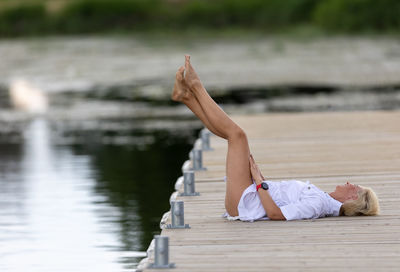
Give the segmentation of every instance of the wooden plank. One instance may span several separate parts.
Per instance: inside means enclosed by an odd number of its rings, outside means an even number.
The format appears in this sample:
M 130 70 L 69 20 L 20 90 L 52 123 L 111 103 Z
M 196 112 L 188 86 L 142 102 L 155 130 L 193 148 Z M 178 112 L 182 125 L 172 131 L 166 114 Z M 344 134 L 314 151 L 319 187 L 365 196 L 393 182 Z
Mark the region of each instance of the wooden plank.
M 214 136 L 211 141 L 213 151 L 204 153 L 204 164 L 209 170 L 196 173 L 196 189 L 201 195 L 197 197 L 177 197 L 185 202 L 185 220 L 192 228 L 183 230 L 162 230 L 162 235 L 170 236 L 170 261 L 176 263 L 177 268 L 165 271 L 336 271 L 340 270 L 361 271 L 400 271 L 400 112 L 356 112 L 347 113 L 270 114 L 251 116 L 238 116 L 234 118 L 247 132 L 251 149 L 264 174 L 272 180 L 295 179 L 308 180 L 322 189 L 328 191 L 333 190 L 336 185 L 347 181 L 374 188 L 381 201 L 381 215 L 372 217 L 338 217 L 285 222 L 277 221 L 263 221 L 251 222 L 229 221 L 223 218 L 225 186 L 223 179 L 225 171 L 226 142 Z

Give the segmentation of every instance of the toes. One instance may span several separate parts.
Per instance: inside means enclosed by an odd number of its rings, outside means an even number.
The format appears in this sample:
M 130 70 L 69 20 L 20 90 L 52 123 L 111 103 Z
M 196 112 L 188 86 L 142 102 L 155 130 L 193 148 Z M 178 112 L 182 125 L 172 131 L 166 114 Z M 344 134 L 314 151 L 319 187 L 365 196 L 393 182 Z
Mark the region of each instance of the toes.
M 182 66 L 181 66 L 176 73 L 176 79 L 180 81 L 183 79 L 184 72 L 185 68 Z
M 182 66 L 181 66 L 178 71 L 180 72 L 181 81 L 184 77 L 185 68 Z
M 188 70 L 190 66 L 190 55 L 185 55 L 185 66 L 186 70 Z

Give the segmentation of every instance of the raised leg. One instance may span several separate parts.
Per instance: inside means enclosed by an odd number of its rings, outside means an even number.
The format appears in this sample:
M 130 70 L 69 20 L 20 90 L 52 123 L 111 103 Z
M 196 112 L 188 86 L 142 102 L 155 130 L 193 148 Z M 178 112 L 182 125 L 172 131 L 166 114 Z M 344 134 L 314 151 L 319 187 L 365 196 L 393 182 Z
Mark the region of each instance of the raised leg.
M 247 137 L 243 130 L 236 132 L 236 135 L 231 135 L 228 140 L 228 149 L 226 163 L 226 167 L 227 181 L 226 186 L 225 207 L 228 213 L 232 216 L 237 216 L 238 212 L 237 207 L 244 190 L 252 183 L 249 160 L 250 152 Z
M 238 214 L 237 207 L 243 191 L 252 183 L 249 159 L 250 153 L 247 137 L 244 131 L 233 121 L 229 117 L 215 102 L 209 95 L 199 79 L 190 62 L 190 57 L 186 55 L 185 70 L 186 70 L 185 81 L 190 90 L 196 98 L 201 108 L 203 113 L 211 126 L 218 129 L 221 134 L 226 135 L 226 139 L 228 140 L 228 150 L 226 164 L 226 170 L 227 178 L 226 189 L 225 206 L 228 212 L 232 216 L 237 216 Z
M 173 92 L 171 97 L 174 101 L 178 101 L 184 103 L 203 123 L 211 132 L 220 137 L 227 139 L 227 135 L 223 134 L 219 129 L 211 124 L 208 119 L 196 98 L 189 90 L 185 82 L 184 77 L 184 67 L 180 67 L 177 72 Z

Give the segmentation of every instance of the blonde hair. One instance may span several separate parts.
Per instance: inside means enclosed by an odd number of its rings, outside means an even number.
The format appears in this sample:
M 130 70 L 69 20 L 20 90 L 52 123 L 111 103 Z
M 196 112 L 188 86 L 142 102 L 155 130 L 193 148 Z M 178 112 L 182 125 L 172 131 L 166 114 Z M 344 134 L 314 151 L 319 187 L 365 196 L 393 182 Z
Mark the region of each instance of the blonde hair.
M 371 188 L 359 186 L 362 188 L 358 192 L 358 198 L 355 200 L 351 200 L 344 202 L 340 209 L 340 215 L 349 216 L 368 215 L 366 216 L 378 215 L 380 210 L 378 198 L 375 193 Z

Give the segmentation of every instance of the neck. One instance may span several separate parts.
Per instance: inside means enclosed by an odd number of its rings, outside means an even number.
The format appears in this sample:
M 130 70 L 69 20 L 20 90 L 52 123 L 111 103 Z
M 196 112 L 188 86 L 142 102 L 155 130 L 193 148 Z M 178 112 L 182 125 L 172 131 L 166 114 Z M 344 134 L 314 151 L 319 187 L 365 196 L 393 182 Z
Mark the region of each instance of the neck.
M 328 194 L 330 195 L 330 196 L 336 200 L 342 203 L 346 200 L 342 199 L 342 197 L 341 197 L 334 192 L 332 192 Z

